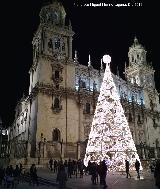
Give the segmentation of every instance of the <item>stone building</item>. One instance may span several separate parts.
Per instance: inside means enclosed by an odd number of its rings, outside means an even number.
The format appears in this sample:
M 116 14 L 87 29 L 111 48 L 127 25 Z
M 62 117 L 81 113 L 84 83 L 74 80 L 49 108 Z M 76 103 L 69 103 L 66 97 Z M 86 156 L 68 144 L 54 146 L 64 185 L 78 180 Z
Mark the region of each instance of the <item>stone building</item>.
M 72 41 L 74 33 L 70 22 L 66 26 L 66 14 L 63 6 L 60 2 L 56 1 L 41 8 L 40 15 L 40 24 L 33 38 L 33 64 L 29 70 L 30 77 L 29 96 L 23 96 L 17 105 L 15 111 L 15 119 L 12 126 L 9 128 L 10 156 L 11 162 L 15 161 L 27 164 L 34 162 L 37 164 L 43 164 L 51 157 L 59 159 L 72 158 L 76 159 L 84 157 L 85 151 L 96 104 L 100 89 L 104 73 L 103 63 L 101 61 L 99 70 L 93 68 L 89 55 L 88 67 L 79 63 L 76 51 L 72 57 Z M 135 37 L 133 44 L 129 49 L 128 55 L 129 59 L 129 65 L 126 65 L 125 70 L 126 81 L 116 75 L 112 74 L 127 118 L 129 123 L 132 134 L 140 157 L 144 159 L 149 158 L 155 158 L 160 157 L 160 110 L 159 95 L 155 87 L 154 78 L 154 71 L 151 65 L 147 63 L 146 56 L 147 52 L 139 42 Z

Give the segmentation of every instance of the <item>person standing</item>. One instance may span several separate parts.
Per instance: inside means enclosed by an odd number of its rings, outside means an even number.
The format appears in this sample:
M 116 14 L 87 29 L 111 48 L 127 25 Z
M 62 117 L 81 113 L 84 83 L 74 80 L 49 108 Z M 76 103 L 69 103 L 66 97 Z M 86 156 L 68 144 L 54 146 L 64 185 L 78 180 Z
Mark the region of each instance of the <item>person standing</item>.
M 105 186 L 102 188 L 105 189 L 108 187 L 106 183 L 107 168 L 107 166 L 105 162 L 105 161 L 104 159 L 101 163 L 100 161 L 99 169 L 98 173 L 99 171 L 100 181 L 100 185 L 101 185 Z
M 73 165 L 70 159 L 69 158 L 68 165 L 68 178 L 73 178 L 71 177 L 73 169 Z
M 131 179 L 131 176 L 129 172 L 129 161 L 127 160 L 125 160 L 125 164 L 126 172 L 126 178 L 128 178 L 128 175 Z
M 140 178 L 140 172 L 139 174 L 140 167 L 140 163 L 136 158 L 135 167 L 137 174 L 137 178 L 141 179 Z
M 55 159 L 54 161 L 54 173 L 57 173 L 58 165 L 58 163 Z
M 154 174 L 155 181 L 155 185 L 160 189 L 160 160 L 157 160 L 155 167 Z
M 16 167 L 13 172 L 14 182 L 14 188 L 16 188 L 19 183 L 20 179 L 20 169 L 18 165 L 16 165 Z
M 37 170 L 35 164 L 31 164 L 33 165 L 30 167 L 30 172 L 31 180 L 33 184 L 34 186 L 36 182 L 37 186 L 40 185 L 38 183 Z
M 49 161 L 50 169 L 52 172 L 53 170 L 53 161 L 52 157 Z
M 60 165 L 57 175 L 57 179 L 56 180 L 58 183 L 58 189 L 65 189 L 66 188 L 67 174 L 66 174 L 64 165 L 62 165 L 64 164 Z

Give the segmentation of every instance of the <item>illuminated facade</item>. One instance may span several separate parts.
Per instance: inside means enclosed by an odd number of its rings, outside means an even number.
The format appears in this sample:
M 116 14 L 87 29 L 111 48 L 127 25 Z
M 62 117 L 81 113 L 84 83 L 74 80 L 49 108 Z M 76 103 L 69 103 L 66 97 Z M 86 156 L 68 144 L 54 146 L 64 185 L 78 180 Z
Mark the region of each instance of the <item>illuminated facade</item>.
M 104 73 L 103 63 L 101 61 L 99 70 L 93 68 L 90 56 L 87 67 L 79 63 L 76 51 L 73 59 L 72 56 L 72 38 L 74 34 L 70 21 L 66 26 L 65 21 L 66 14 L 62 4 L 56 1 L 49 5 L 43 7 L 40 13 L 40 24 L 33 38 L 33 64 L 29 71 L 30 77 L 29 95 L 25 98 L 24 95 L 17 105 L 16 110 L 14 123 L 9 129 L 10 151 L 11 161 L 19 161 L 25 164 L 34 162 L 41 164 L 45 163 L 50 157 L 57 158 L 83 158 L 85 154 L 85 150 L 98 97 L 101 84 L 103 79 Z M 126 81 L 116 75 L 112 74 L 116 86 L 127 118 L 129 123 L 130 129 L 139 154 L 141 158 L 160 157 L 160 110 L 159 97 L 154 84 L 154 71 L 151 65 L 146 62 L 146 51 L 139 43 L 136 37 L 132 46 L 130 47 L 128 55 L 129 59 L 129 65 L 125 69 Z

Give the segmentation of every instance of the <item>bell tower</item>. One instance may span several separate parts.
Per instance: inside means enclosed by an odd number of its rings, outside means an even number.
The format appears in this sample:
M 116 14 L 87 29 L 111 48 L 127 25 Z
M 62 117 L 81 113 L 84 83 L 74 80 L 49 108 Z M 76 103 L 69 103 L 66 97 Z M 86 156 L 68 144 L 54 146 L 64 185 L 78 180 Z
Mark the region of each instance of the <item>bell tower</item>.
M 30 102 L 30 120 L 29 133 L 28 137 L 31 145 L 31 154 L 33 158 L 39 150 L 40 151 L 38 144 L 39 142 L 43 142 L 47 145 L 54 142 L 55 146 L 54 150 L 58 149 L 57 156 L 64 154 L 60 149 L 63 140 L 63 144 L 67 144 L 69 142 L 74 142 L 76 139 L 70 137 L 71 135 L 71 130 L 67 127 L 71 125 L 77 126 L 77 134 L 78 132 L 78 126 L 76 123 L 77 118 L 73 119 L 73 114 L 68 113 L 72 107 L 74 103 L 74 99 L 69 96 L 69 91 L 74 90 L 75 84 L 75 64 L 72 58 L 72 38 L 74 34 L 70 21 L 66 22 L 66 13 L 64 8 L 62 4 L 59 0 L 52 0 L 52 3 L 45 5 L 41 10 L 39 15 L 40 19 L 40 23 L 37 30 L 34 35 L 32 43 L 33 47 L 33 63 L 30 69 L 30 80 L 29 95 L 31 99 Z M 77 107 L 73 107 L 73 111 L 74 109 Z
M 47 5 L 43 7 L 42 8 L 39 15 L 40 19 L 40 23 L 38 28 L 34 35 L 32 43 L 33 47 L 33 64 L 31 69 L 30 70 L 30 85 L 29 92 L 30 94 L 32 90 L 37 82 L 42 83 L 40 82 L 47 83 L 53 83 L 54 78 L 58 75 L 62 74 L 62 68 L 64 68 L 64 64 L 73 62 L 72 57 L 72 38 L 74 34 L 70 21 L 69 22 L 67 26 L 66 23 L 66 13 L 64 8 L 62 4 L 59 0 L 52 0 L 52 3 Z M 51 66 L 52 72 L 50 77 L 50 73 L 49 75 L 50 70 L 47 71 L 48 75 L 47 77 L 46 72 L 48 66 Z M 56 81 L 55 86 L 59 86 L 59 82 L 58 84 Z M 45 60 L 49 61 L 49 64 L 43 62 L 47 61 Z M 62 85 L 64 86 L 65 84 L 63 79 Z M 53 77 L 53 72 L 57 72 L 54 75 Z M 39 65 L 38 70 L 37 69 L 37 65 Z M 60 78 L 59 76 L 57 77 Z M 52 81 L 51 79 L 52 76 Z
M 155 89 L 154 76 L 154 72 L 155 72 L 151 65 L 147 63 L 146 56 L 147 52 L 144 48 L 139 42 L 137 38 L 135 36 L 133 44 L 129 49 L 128 55 L 129 61 L 129 65 L 130 66 L 126 67 L 125 72 L 127 80 L 131 82 L 132 84 L 136 84 L 139 86 L 146 88 L 151 88 L 151 90 Z

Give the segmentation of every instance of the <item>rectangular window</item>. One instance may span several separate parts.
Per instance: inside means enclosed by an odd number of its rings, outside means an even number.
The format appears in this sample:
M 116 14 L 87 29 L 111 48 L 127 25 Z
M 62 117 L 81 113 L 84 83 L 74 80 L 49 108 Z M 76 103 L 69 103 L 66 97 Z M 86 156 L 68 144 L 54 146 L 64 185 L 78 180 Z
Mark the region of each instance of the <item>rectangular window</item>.
M 59 77 L 59 71 L 56 70 L 55 73 L 55 78 L 58 79 Z

